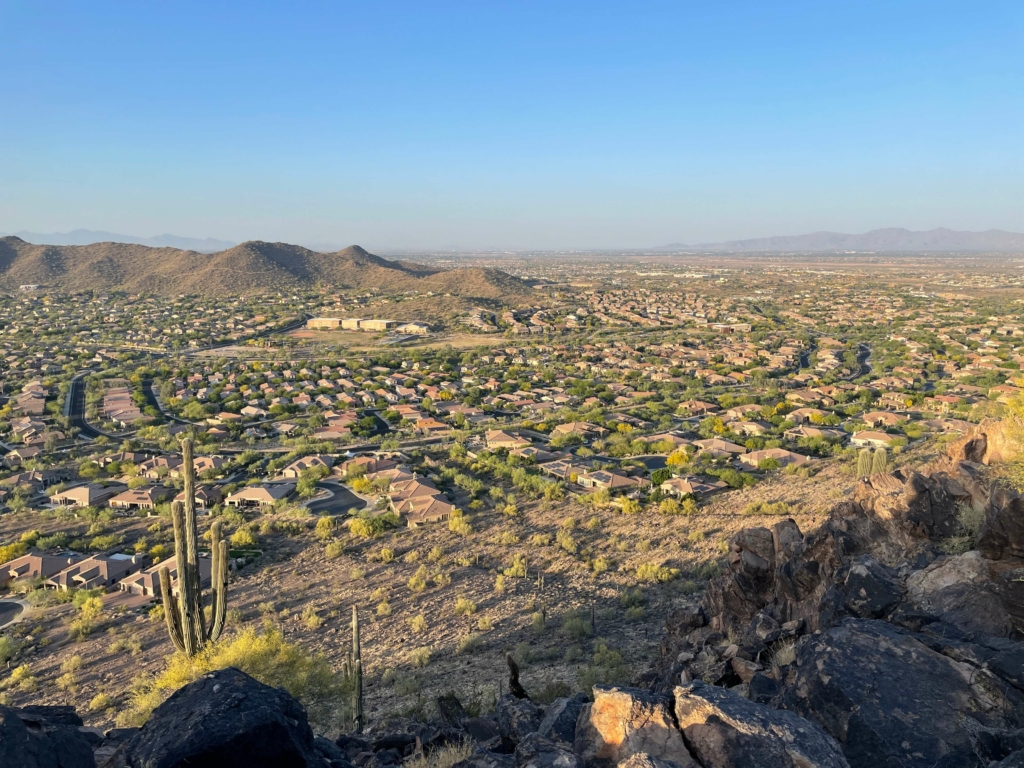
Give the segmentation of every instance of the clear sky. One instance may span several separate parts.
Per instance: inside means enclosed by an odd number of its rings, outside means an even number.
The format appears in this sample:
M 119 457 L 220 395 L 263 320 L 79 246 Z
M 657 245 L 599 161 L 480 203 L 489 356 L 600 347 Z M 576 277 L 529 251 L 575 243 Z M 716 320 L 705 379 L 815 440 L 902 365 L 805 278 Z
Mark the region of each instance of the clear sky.
M 145 237 L 166 232 L 187 236 L 365 245 L 371 248 L 619 248 L 832 230 L 855 232 L 884 227 L 1024 230 L 1024 2 L 778 1 L 745 2 L 422 2 L 76 2 L 0 0 L 0 232 L 100 229 Z

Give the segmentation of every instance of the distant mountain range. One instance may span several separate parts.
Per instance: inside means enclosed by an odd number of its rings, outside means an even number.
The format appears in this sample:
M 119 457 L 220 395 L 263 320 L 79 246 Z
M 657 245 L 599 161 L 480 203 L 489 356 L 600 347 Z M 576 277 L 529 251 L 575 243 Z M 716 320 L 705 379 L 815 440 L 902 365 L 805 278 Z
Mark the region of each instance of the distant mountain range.
M 251 241 L 210 254 L 168 247 L 154 248 L 142 245 L 108 242 L 79 246 L 37 245 L 14 236 L 0 237 L 0 289 L 17 290 L 19 285 L 36 284 L 59 290 L 120 290 L 161 294 L 234 295 L 303 288 L 321 284 L 331 287 L 361 289 L 378 288 L 390 292 L 430 292 L 482 299 L 516 298 L 533 292 L 527 283 L 500 270 L 477 268 L 442 270 L 403 261 L 390 261 L 377 256 L 356 245 L 331 253 L 313 251 L 297 245 Z
M 219 251 L 235 246 L 234 242 L 219 240 L 212 238 L 199 239 L 167 234 L 144 238 L 102 231 L 95 231 L 83 229 L 77 229 L 66 233 L 52 233 L 46 234 L 23 231 L 10 234 L 30 243 L 56 245 L 87 245 L 104 242 L 112 242 L 145 245 L 153 247 L 169 247 L 206 253 Z
M 942 228 L 925 231 L 913 231 L 901 228 L 876 229 L 862 234 L 848 234 L 824 231 L 794 236 L 784 236 L 689 245 L 676 242 L 663 247 L 659 250 L 679 250 L 684 249 L 735 252 L 831 252 L 854 251 L 893 252 L 905 251 L 984 252 L 1007 252 L 1024 251 L 1024 234 L 995 230 L 980 232 L 957 231 Z

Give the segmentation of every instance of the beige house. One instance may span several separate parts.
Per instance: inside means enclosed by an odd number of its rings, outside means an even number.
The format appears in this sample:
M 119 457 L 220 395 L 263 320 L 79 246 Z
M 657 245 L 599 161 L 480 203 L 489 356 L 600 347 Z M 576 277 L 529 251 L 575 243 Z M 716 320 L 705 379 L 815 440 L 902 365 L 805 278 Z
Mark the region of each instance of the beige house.
M 757 467 L 763 460 L 772 459 L 778 461 L 781 466 L 798 465 L 809 463 L 812 459 L 806 456 L 780 448 L 769 449 L 754 451 L 746 454 L 739 457 L 740 462 L 752 467 Z
M 30 552 L 7 563 L 0 565 L 0 588 L 17 579 L 48 578 L 81 560 L 83 556 L 76 553 L 65 553 L 58 555 L 48 555 L 36 552 Z
M 249 507 L 270 506 L 279 500 L 288 498 L 295 490 L 296 484 L 292 482 L 264 484 L 245 487 L 227 497 L 224 504 L 235 507 Z
M 159 597 L 161 593 L 159 575 L 160 569 L 165 567 L 169 569 L 172 586 L 172 593 L 178 594 L 177 583 L 178 575 L 176 563 L 176 558 L 172 556 L 166 560 L 151 566 L 131 576 L 122 579 L 118 584 L 118 589 L 129 593 L 153 597 Z M 212 569 L 212 561 L 207 557 L 198 557 L 201 584 L 204 588 L 210 586 Z
M 50 495 L 51 503 L 62 506 L 71 507 L 77 507 L 100 506 L 128 489 L 124 484 L 112 483 L 105 485 L 98 483 L 89 483 L 87 484 L 67 489 Z
M 73 589 L 100 589 L 109 590 L 124 578 L 138 572 L 149 559 L 144 555 L 113 554 L 111 555 L 96 555 L 77 562 L 47 580 L 48 587 L 66 591 Z
M 108 505 L 112 508 L 121 509 L 140 509 L 153 510 L 157 504 L 166 500 L 171 494 L 170 490 L 162 486 L 150 486 L 141 488 L 127 490 L 111 498 Z

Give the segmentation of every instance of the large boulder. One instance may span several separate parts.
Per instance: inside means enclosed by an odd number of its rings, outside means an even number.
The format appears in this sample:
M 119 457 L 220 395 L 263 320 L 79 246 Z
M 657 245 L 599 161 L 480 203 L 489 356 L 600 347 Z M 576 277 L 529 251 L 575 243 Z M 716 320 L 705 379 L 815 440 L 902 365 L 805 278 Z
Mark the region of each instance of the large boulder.
M 776 549 L 772 531 L 760 527 L 743 529 L 733 536 L 730 542 L 728 555 L 729 571 L 725 578 L 715 580 L 709 585 L 706 601 L 714 630 L 723 631 L 733 624 L 746 625 L 771 598 L 773 594 L 776 562 Z
M 1024 558 L 1024 498 L 1017 496 L 1007 498 L 1003 495 L 993 498 L 987 520 L 981 531 L 978 542 L 978 548 L 988 559 L 997 560 L 1005 558 Z
M 49 707 L 32 707 L 30 712 L 0 706 L 0 765 L 4 768 L 96 768 L 93 752 L 88 741 L 78 729 L 82 721 L 72 712 L 73 719 L 69 721 L 66 713 L 59 711 L 64 708 L 54 708 L 52 720 L 47 718 Z
M 757 766 L 761 768 L 848 768 L 848 763 L 837 743 L 817 726 L 794 713 L 784 710 L 774 710 L 741 697 L 732 690 L 710 686 L 696 680 L 689 685 L 675 689 L 675 715 L 687 743 L 704 768 L 731 768 L 735 766 Z
M 937 560 L 922 570 L 912 573 L 907 579 L 907 596 L 917 607 L 965 631 L 998 637 L 1009 637 L 1014 630 L 1014 622 L 990 574 L 989 562 L 976 550 L 961 555 Z
M 573 752 L 535 732 L 526 736 L 518 745 L 515 751 L 515 762 L 516 768 L 579 768 L 579 760 Z
M 924 638 L 881 621 L 847 619 L 828 630 L 806 639 L 797 652 L 795 676 L 782 698 L 786 707 L 821 725 L 841 746 L 852 768 L 968 768 L 982 765 L 976 749 L 976 734 L 983 726 L 1004 727 L 1012 705 L 1000 691 L 1007 686 L 965 656 L 957 661 L 929 647 Z
M 575 738 L 576 725 L 582 708 L 587 702 L 586 696 L 578 693 L 576 696 L 557 699 L 546 708 L 544 716 L 538 728 L 538 732 L 541 736 L 559 743 L 573 745 Z
M 843 569 L 840 576 L 844 589 L 845 599 L 844 606 L 849 613 L 857 617 L 875 619 L 883 618 L 895 608 L 904 596 L 896 573 L 869 555 L 863 555 L 854 559 L 848 568 Z
M 183 768 L 189 766 L 240 765 L 272 768 L 319 768 L 326 763 L 315 747 L 313 734 L 302 706 L 286 692 L 263 684 L 233 667 L 207 674 L 176 692 L 153 712 L 148 721 L 115 755 L 111 763 L 114 768 Z
M 495 715 L 501 736 L 516 744 L 529 734 L 536 732 L 539 728 L 543 713 L 533 702 L 527 699 L 520 699 L 505 693 L 497 702 Z
M 695 768 L 696 764 L 687 749 L 674 718 L 670 696 L 637 689 L 601 686 L 593 688 L 594 701 L 581 709 L 577 724 L 574 751 L 585 765 L 595 767 L 616 765 L 637 753 L 645 753 L 654 758 L 672 762 L 683 768 Z

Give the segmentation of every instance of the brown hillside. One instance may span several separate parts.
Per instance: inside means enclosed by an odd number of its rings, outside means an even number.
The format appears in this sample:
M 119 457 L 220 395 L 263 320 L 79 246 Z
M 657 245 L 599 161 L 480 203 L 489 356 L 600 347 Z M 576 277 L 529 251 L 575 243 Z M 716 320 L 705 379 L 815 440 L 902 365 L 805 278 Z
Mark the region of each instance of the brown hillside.
M 340 288 L 430 292 L 489 299 L 512 298 L 528 293 L 530 288 L 519 279 L 497 270 L 467 269 L 440 271 L 416 264 L 385 260 L 356 245 L 334 253 L 322 253 L 286 243 L 246 242 L 224 251 L 208 254 L 184 250 L 108 242 L 82 246 L 33 245 L 15 237 L 0 238 L 0 289 L 15 290 L 22 284 L 39 284 L 59 290 L 119 290 L 164 294 L 193 293 L 227 295 L 302 288 L 320 284 Z

